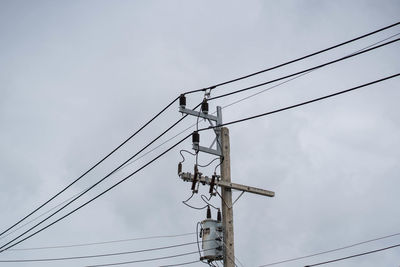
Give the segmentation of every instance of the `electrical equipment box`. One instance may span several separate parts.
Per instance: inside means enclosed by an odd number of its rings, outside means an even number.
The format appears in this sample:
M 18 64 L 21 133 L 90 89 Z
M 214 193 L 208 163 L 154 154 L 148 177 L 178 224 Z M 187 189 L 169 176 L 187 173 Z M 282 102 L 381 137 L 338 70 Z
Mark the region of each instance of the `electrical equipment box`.
M 210 219 L 206 219 L 201 222 L 202 251 L 203 255 L 199 260 L 205 260 L 209 261 L 222 260 L 223 258 L 223 235 L 222 226 L 221 222 L 216 220 Z

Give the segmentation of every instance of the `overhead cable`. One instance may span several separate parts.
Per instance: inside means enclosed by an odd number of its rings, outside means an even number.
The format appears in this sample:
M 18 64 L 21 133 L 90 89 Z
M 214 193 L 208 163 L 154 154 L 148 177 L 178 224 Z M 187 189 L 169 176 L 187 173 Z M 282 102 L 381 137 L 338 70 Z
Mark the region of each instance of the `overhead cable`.
M 354 53 L 319 65 L 297 72 L 284 76 L 265 82 L 257 84 L 252 86 L 237 90 L 210 98 L 207 100 L 209 101 L 239 93 L 246 91 L 265 85 L 286 79 L 295 76 L 315 70 L 335 63 L 341 61 L 360 55 L 371 51 L 394 43 L 400 41 L 400 37 L 391 41 L 386 42 L 382 44 Z
M 199 252 L 197 251 L 193 251 L 195 252 L 190 252 L 178 254 L 167 256 L 152 258 L 138 260 L 110 263 L 103 264 L 91 265 L 85 266 L 88 267 L 100 267 L 107 266 L 124 265 L 128 264 L 145 262 L 152 261 L 167 259 L 171 258 L 180 257 L 188 255 L 196 254 Z M 211 249 L 206 249 L 202 251 L 214 250 L 216 248 L 209 248 Z
M 28 214 L 8 228 L 2 232 L 1 231 L 0 236 L 7 232 L 22 222 L 36 212 L 49 203 L 77 182 L 98 166 L 113 154 L 124 145 L 140 132 L 170 107 L 178 98 L 177 96 L 173 101 L 172 101 L 159 112 L 148 121 L 141 127 L 130 136 L 126 139 L 109 153 L 100 160 L 77 178 L 42 204 L 40 205 Z
M 100 197 L 114 188 L 133 176 L 137 173 L 151 164 L 170 151 L 185 140 L 192 135 L 187 135 L 179 141 L 165 150 L 157 156 L 135 171 L 128 175 L 124 178 L 110 187 L 81 205 L 64 215 L 51 223 L 31 234 L 16 242 L 12 244 L 9 243 L 1 247 L 0 253 L 5 251 L 26 240 L 46 229 L 77 211 L 88 204 Z
M 298 107 L 322 100 L 342 94 L 365 87 L 369 86 L 373 84 L 382 82 L 396 77 L 400 75 L 400 73 L 398 73 L 393 75 L 383 78 L 367 83 L 348 89 L 331 94 L 321 97 L 310 100 L 293 105 L 267 112 L 256 115 L 241 119 L 221 124 L 217 127 L 221 127 L 246 121 L 269 115 L 280 112 Z M 210 127 L 203 128 L 198 130 L 199 132 L 216 128 L 216 126 L 208 126 Z
M 124 162 L 101 179 L 92 185 L 90 186 L 82 192 L 60 208 L 30 228 L 0 247 L 0 249 L 1 249 L 10 244 L 14 241 L 28 233 L 35 228 L 55 215 L 74 202 L 88 192 L 104 181 L 109 177 L 119 170 L 126 164 L 135 157 L 147 148 L 162 136 L 174 127 L 188 115 L 185 115 L 173 124 L 162 133 L 145 146 L 140 150 Z
M 332 46 L 312 53 L 283 63 L 279 64 L 275 66 L 264 69 L 247 75 L 237 78 L 216 84 L 212 86 L 200 89 L 185 92 L 185 94 L 188 94 L 201 91 L 212 90 L 218 87 L 241 80 L 260 74 L 266 72 L 291 64 L 305 59 L 325 52 L 353 42 L 367 37 L 388 29 L 396 26 L 400 24 L 400 22 L 397 22 L 379 29 L 368 33 L 349 40 Z
M 90 246 L 107 244 L 116 243 L 135 241 L 142 240 L 158 239 L 165 238 L 172 238 L 177 237 L 188 236 L 196 234 L 195 232 L 191 232 L 193 233 L 188 233 L 172 235 L 160 235 L 144 237 L 131 238 L 127 239 L 114 240 L 97 242 L 85 243 L 74 244 L 66 245 L 58 245 L 39 247 L 32 247 L 12 249 L 6 250 L 9 251 L 22 251 L 37 250 L 58 249 L 65 248 Z
M 188 265 L 196 263 L 200 262 L 198 261 L 200 260 L 197 260 L 193 261 L 181 263 L 173 264 L 163 265 L 158 266 L 160 267 L 166 267 L 179 266 Z
M 358 246 L 364 244 L 369 243 L 380 240 L 400 235 L 400 233 L 396 233 L 394 234 L 388 235 L 381 237 L 376 238 L 360 242 L 344 246 L 334 249 L 324 251 L 307 255 L 279 261 L 271 263 L 258 266 L 259 267 L 263 267 L 277 265 L 284 263 L 295 261 L 303 259 L 321 255 L 346 249 Z
M 145 249 L 130 251 L 126 251 L 113 253 L 99 254 L 91 255 L 75 256 L 67 257 L 51 258 L 29 259 L 18 259 L 4 260 L 0 260 L 0 263 L 7 263 L 28 262 L 40 262 L 59 261 L 72 260 L 83 259 L 92 258 L 107 257 L 125 255 L 130 254 L 141 253 L 145 252 L 162 250 L 186 246 L 195 244 L 198 242 L 194 241 L 196 242 L 191 242 L 174 245 L 159 247 Z
M 114 149 L 86 171 L 64 188 L 54 195 L 49 199 L 29 213 L 21 219 L 5 230 L 0 233 L 0 236 L 7 232 L 22 222 L 36 212 L 49 203 L 85 176 L 109 157 L 113 154 L 135 136 L 140 132 L 172 105 L 179 97 L 176 97 L 166 106 L 135 132 Z M 186 92 L 185 94 L 194 93 L 194 92 L 210 90 L 220 86 L 235 82 L 244 79 L 275 69 L 279 68 L 322 53 L 344 45 L 369 36 L 388 29 L 396 26 L 400 24 L 400 21 L 395 23 L 387 26 L 352 39 L 338 44 L 304 56 L 281 64 L 259 71 L 237 78 L 227 81 L 205 88 Z
M 400 244 L 396 244 L 391 246 L 366 252 L 352 255 L 345 257 L 339 258 L 332 260 L 327 261 L 314 264 L 304 266 L 306 267 L 310 267 L 315 266 L 322 265 L 335 262 L 344 260 L 352 258 L 366 255 L 374 253 L 379 252 L 390 249 L 398 247 L 400 247 Z

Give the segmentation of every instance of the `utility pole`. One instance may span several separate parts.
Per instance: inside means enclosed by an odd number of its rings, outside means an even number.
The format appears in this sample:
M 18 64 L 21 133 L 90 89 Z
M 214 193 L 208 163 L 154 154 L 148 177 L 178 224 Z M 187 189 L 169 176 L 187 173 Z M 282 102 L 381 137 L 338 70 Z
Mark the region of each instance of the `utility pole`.
M 233 214 L 232 189 L 243 191 L 235 201 L 245 192 L 271 197 L 275 197 L 275 193 L 267 190 L 231 182 L 230 149 L 230 144 L 229 129 L 225 127 L 221 127 L 222 123 L 222 107 L 217 107 L 216 116 L 208 113 L 208 104 L 206 98 L 203 101 L 201 111 L 197 111 L 186 109 L 186 98 L 181 94 L 180 101 L 180 106 L 179 110 L 182 114 L 186 114 L 207 120 L 213 128 L 216 136 L 210 147 L 200 146 L 200 137 L 197 131 L 194 132 L 192 137 L 193 143 L 193 148 L 197 153 L 201 152 L 219 156 L 221 164 L 220 168 L 221 176 L 214 174 L 212 178 L 205 176 L 199 172 L 195 164 L 194 174 L 182 171 L 182 164 L 178 164 L 178 174 L 183 181 L 192 183 L 192 188 L 193 193 L 197 193 L 196 185 L 202 184 L 205 185 L 210 185 L 210 194 L 213 194 L 214 187 L 221 188 L 222 225 L 223 258 L 224 267 L 235 267 L 234 239 Z M 209 261 L 218 260 L 219 258 L 217 250 L 214 252 L 209 252 L 207 258 Z M 214 242 L 217 245 L 221 238 L 217 238 Z M 212 148 L 215 144 L 216 148 Z
M 221 198 L 222 214 L 223 238 L 225 244 L 224 248 L 224 267 L 235 267 L 234 244 L 233 214 L 232 197 L 232 189 L 228 187 L 222 187 L 221 191 L 222 199 Z M 221 181 L 231 183 L 230 153 L 230 148 L 229 129 L 223 126 L 221 129 L 222 156 L 220 160 L 221 160 Z

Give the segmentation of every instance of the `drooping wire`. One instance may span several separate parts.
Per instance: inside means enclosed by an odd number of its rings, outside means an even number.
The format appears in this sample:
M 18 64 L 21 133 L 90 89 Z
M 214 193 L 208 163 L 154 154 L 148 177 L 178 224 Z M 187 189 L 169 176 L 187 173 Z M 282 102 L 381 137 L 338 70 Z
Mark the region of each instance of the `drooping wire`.
M 370 254 L 380 252 L 385 250 L 392 249 L 398 247 L 400 247 L 400 244 L 395 244 L 397 245 L 394 245 L 375 250 L 369 251 L 362 253 L 352 255 L 345 257 L 339 258 L 332 260 L 327 261 L 314 264 L 304 266 L 306 267 L 310 267 L 315 266 L 322 265 L 335 262 L 344 260 L 356 257 L 364 256 Z
M 255 88 L 269 84 L 286 79 L 292 77 L 305 73 L 324 67 L 344 60 L 363 54 L 382 47 L 392 44 L 396 42 L 400 41 L 400 37 L 396 39 L 388 42 L 357 52 L 322 64 L 309 68 L 284 76 L 265 82 L 257 84 L 252 86 L 237 90 L 227 93 L 213 97 L 209 98 L 209 102 L 216 99 L 225 97 L 239 93 L 254 89 Z
M 222 109 L 224 109 L 243 101 L 251 98 L 262 93 L 270 90 L 297 79 L 318 69 L 318 68 L 313 69 L 313 70 L 296 75 L 293 77 L 282 82 L 262 90 L 251 95 L 237 100 L 222 107 Z M 196 122 L 165 141 L 151 150 L 147 152 L 132 162 L 136 161 L 157 149 L 163 145 L 169 142 L 190 129 L 195 126 L 196 126 L 197 122 Z M 350 54 L 349 55 L 362 51 L 392 38 L 399 35 L 400 33 L 397 33 L 379 41 L 365 47 Z M 199 107 L 201 104 L 200 102 L 195 108 Z M 211 113 L 215 115 L 216 112 Z
M 104 241 L 87 243 L 83 243 L 66 245 L 58 245 L 39 247 L 31 247 L 15 249 L 11 249 L 7 250 L 7 252 L 18 251 L 24 251 L 39 250 L 56 249 L 60 249 L 76 247 L 82 247 L 98 245 L 109 244 L 125 242 L 155 239 L 168 238 L 172 238 L 177 237 L 188 236 L 196 234 L 195 232 L 191 232 L 193 233 L 188 233 L 172 235 L 159 235 L 155 236 L 141 237 L 125 239 L 116 240 Z
M 119 145 L 110 152 L 99 161 L 82 174 L 77 178 L 49 199 L 22 218 L 2 232 L 0 233 L 0 237 L 1 236 L 22 222 L 36 212 L 56 198 L 64 192 L 69 188 L 80 180 L 84 177 L 90 172 L 98 166 L 113 154 L 129 141 L 146 127 L 153 121 L 168 109 L 178 98 L 177 96 L 174 100 L 173 100 L 159 112 L 154 116 L 140 128 L 136 131 Z
M 166 267 L 179 266 L 188 265 L 196 263 L 198 263 L 198 260 L 193 261 L 174 264 L 163 265 L 157 266 L 160 267 Z
M 193 245 L 197 243 L 196 241 L 194 242 L 190 242 L 173 245 L 145 249 L 130 251 L 126 251 L 113 253 L 99 254 L 90 255 L 76 256 L 67 257 L 51 258 L 29 259 L 16 259 L 4 260 L 0 260 L 0 263 L 7 263 L 28 262 L 42 262 L 57 261 L 74 260 L 83 259 L 94 258 L 107 257 L 124 255 L 140 253 L 152 251 L 156 251 L 186 246 Z
M 241 80 L 257 75 L 263 73 L 291 64 L 314 56 L 334 49 L 342 46 L 356 41 L 367 37 L 388 29 L 396 26 L 400 24 L 400 22 L 395 22 L 397 23 L 392 24 L 371 32 L 362 35 L 341 43 L 332 46 L 312 53 L 280 64 L 249 74 L 241 77 L 230 80 L 205 88 L 190 91 L 183 93 L 185 94 L 189 94 L 201 91 L 212 90 L 213 90 L 218 87 Z
M 101 179 L 80 193 L 79 195 L 75 197 L 67 203 L 47 217 L 24 232 L 2 246 L 0 248 L 1 249 L 10 244 L 14 241 L 23 236 L 35 228 L 55 215 L 74 202 L 88 192 L 104 181 L 119 170 L 127 163 L 131 160 L 138 155 L 162 136 L 177 125 L 182 120 L 187 117 L 185 116 L 184 116 L 174 123 L 162 133 L 145 146 L 140 150 L 116 168 Z
M 259 267 L 263 267 L 277 265 L 284 263 L 295 261 L 303 259 L 321 255 L 346 249 L 358 246 L 363 244 L 370 243 L 376 241 L 381 240 L 400 235 L 400 233 L 396 233 L 394 234 L 388 235 L 360 242 L 355 243 L 337 248 L 324 251 L 311 254 L 303 256 L 293 258 L 279 261 L 266 264 L 258 266 Z
M 183 204 L 193 209 L 200 210 L 202 210 L 208 207 L 207 206 L 206 204 L 204 207 L 196 207 L 191 205 L 187 203 L 190 199 L 192 199 L 195 193 L 193 191 L 191 195 L 187 200 L 181 202 L 183 203 Z
M 370 82 L 351 88 L 331 94 L 321 97 L 310 100 L 293 105 L 282 108 L 267 112 L 237 120 L 225 123 L 222 124 L 221 127 L 234 124 L 239 123 L 246 121 L 255 119 L 276 113 L 295 108 L 301 106 L 309 104 L 342 94 L 362 88 L 394 78 L 400 75 L 400 73 L 398 73 Z M 199 132 L 202 131 L 209 130 L 214 128 L 216 127 L 211 126 L 209 127 L 203 128 L 198 130 Z
M 196 254 L 199 252 L 197 251 L 192 251 L 194 252 L 190 252 L 178 254 L 167 256 L 152 258 L 145 259 L 139 260 L 129 261 L 110 263 L 102 264 L 90 265 L 85 266 L 87 267 L 98 267 L 109 266 L 124 265 L 128 264 L 145 262 L 152 261 L 167 259 L 172 258 L 181 257 L 183 256 Z M 214 250 L 216 248 L 209 248 L 211 249 L 206 249 L 202 251 Z
M 185 94 L 194 93 L 194 92 L 203 91 L 207 92 L 207 90 L 211 91 L 217 87 L 234 82 L 244 79 L 275 69 L 279 68 L 284 66 L 322 53 L 344 45 L 361 39 L 393 27 L 397 26 L 400 22 L 395 23 L 379 29 L 357 37 L 347 41 L 338 44 L 316 52 L 307 55 L 272 67 L 253 73 L 221 83 L 205 88 L 186 92 Z M 86 175 L 114 153 L 121 147 L 125 144 L 146 127 L 174 103 L 179 97 L 177 97 L 172 101 L 158 113 L 140 128 L 133 134 L 129 137 L 113 150 L 99 161 L 80 176 L 75 180 L 53 196 L 48 200 L 36 208 L 31 212 L 27 215 L 5 230 L 0 234 L 0 236 L 7 232 L 29 217 L 64 192 L 74 184 Z
M 256 96 L 260 94 L 273 89 L 287 83 L 297 79 L 303 76 L 311 73 L 319 69 L 314 69 L 303 73 L 291 78 L 277 84 L 264 89 L 257 92 L 248 96 L 241 98 L 230 103 L 222 107 L 222 109 L 224 109 Z M 357 53 L 386 41 L 391 39 L 399 35 L 400 35 L 400 33 L 397 33 L 372 44 L 362 48 L 354 52 L 349 54 L 350 55 Z
M 16 242 L 12 244 L 8 243 L 7 245 L 3 245 L 0 249 L 0 253 L 15 246 L 16 245 L 28 239 L 46 229 L 65 218 L 95 200 L 111 190 L 125 181 L 133 176 L 137 173 L 151 164 L 170 151 L 189 137 L 191 135 L 187 135 L 187 136 L 183 138 L 179 141 L 165 150 L 157 156 L 135 171 L 128 175 L 124 178 L 110 187 L 105 190 L 101 193 L 97 195 L 71 211 L 56 220 L 44 227 Z M 6 247 L 4 247 L 8 245 L 10 246 Z

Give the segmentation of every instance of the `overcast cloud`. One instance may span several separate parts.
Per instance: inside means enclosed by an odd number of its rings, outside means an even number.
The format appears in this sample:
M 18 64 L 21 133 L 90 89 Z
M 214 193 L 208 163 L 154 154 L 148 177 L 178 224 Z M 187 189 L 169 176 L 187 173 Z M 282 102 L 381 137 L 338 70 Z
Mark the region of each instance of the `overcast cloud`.
M 0 227 L 4 230 L 67 185 L 123 141 L 181 92 L 209 86 L 299 57 L 399 21 L 400 2 L 395 0 L 371 1 L 116 1 L 4 1 L 0 2 Z M 348 94 L 266 117 L 230 126 L 232 181 L 276 191 L 275 199 L 245 193 L 234 206 L 234 220 L 236 256 L 244 266 L 256 266 L 331 249 L 374 238 L 400 232 L 399 192 L 400 156 L 400 79 L 396 78 Z M 159 235 L 168 235 L 195 232 L 197 222 L 205 218 L 205 212 L 187 208 L 180 202 L 190 196 L 190 184 L 181 181 L 176 173 L 180 149 L 192 149 L 190 138 L 161 159 L 105 195 L 59 223 L 14 248 L 23 248 L 83 243 Z M 222 118 L 226 122 L 279 108 L 372 81 L 400 72 L 400 56 L 399 43 L 391 45 L 322 69 L 224 109 Z M 91 185 L 125 160 L 180 117 L 177 103 L 164 114 L 108 160 L 47 207 L 44 212 Z M 47 258 L 126 251 L 196 241 L 196 235 L 176 238 L 140 241 L 62 250 L 8 251 L 0 254 L 0 259 Z M 346 55 L 400 32 L 399 26 L 360 41 L 299 63 L 216 89 L 213 96 L 272 79 Z M 196 245 L 173 249 L 114 257 L 60 262 L 8 263 L 0 266 L 77 266 L 142 259 L 197 251 Z M 291 267 L 315 263 L 400 243 L 400 235 L 346 250 L 279 265 Z M 400 266 L 400 248 L 379 253 L 332 264 L 332 266 Z M 67 209 L 71 210 L 138 168 L 180 139 L 176 138 L 118 173 Z M 209 106 L 212 111 L 268 87 L 262 87 L 254 91 L 213 101 Z M 197 260 L 198 254 L 161 261 L 142 263 L 136 266 L 154 266 Z M 197 118 L 187 118 L 159 141 L 154 147 L 193 124 Z M 187 96 L 188 107 L 196 105 L 203 97 L 201 93 Z M 192 171 L 195 158 L 188 156 L 184 164 L 184 171 Z M 196 207 L 205 203 L 197 195 L 189 202 Z M 205 146 L 213 134 L 202 133 L 202 142 Z M 199 161 L 206 164 L 212 157 L 200 153 Z M 204 174 L 211 175 L 214 167 L 202 170 Z M 214 198 L 211 203 L 220 207 L 220 199 Z M 9 240 L 26 227 L 0 241 Z M 190 266 L 206 266 L 200 262 Z M 201 187 L 205 195 L 208 187 Z

